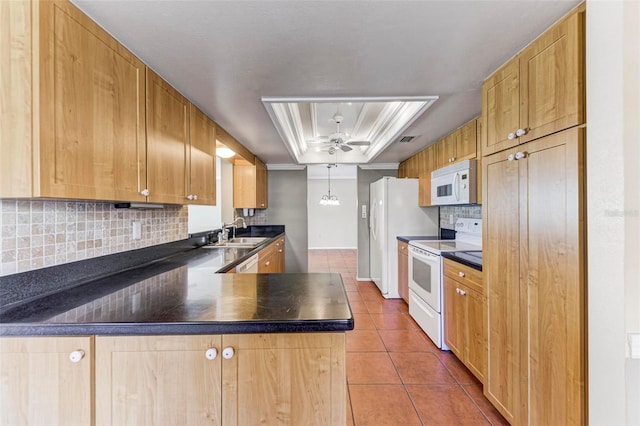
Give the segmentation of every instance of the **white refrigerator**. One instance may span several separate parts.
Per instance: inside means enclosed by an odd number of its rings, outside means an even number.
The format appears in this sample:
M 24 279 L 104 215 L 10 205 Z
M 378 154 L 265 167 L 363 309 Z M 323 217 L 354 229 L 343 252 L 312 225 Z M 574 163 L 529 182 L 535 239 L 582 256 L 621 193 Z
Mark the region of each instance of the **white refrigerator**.
M 418 207 L 418 179 L 399 179 L 391 177 L 385 177 L 370 184 L 370 214 L 369 221 L 370 243 L 370 278 L 377 286 L 385 298 L 399 298 L 398 287 L 398 273 L 397 236 L 438 236 L 439 226 L 439 207 Z

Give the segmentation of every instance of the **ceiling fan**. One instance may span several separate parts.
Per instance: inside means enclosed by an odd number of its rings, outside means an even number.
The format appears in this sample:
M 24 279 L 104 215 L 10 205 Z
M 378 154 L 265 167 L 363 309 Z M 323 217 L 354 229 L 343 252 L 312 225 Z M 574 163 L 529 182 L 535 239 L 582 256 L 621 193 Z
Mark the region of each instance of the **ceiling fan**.
M 348 152 L 354 149 L 350 146 L 367 146 L 372 143 L 369 141 L 363 141 L 351 140 L 349 135 L 340 131 L 340 125 L 344 119 L 340 111 L 340 104 L 338 104 L 336 113 L 333 116 L 331 120 L 336 123 L 336 132 L 326 136 L 317 137 L 323 141 L 313 141 L 307 142 L 311 145 L 318 144 L 328 145 L 329 147 L 328 151 L 332 155 L 338 148 L 344 152 Z

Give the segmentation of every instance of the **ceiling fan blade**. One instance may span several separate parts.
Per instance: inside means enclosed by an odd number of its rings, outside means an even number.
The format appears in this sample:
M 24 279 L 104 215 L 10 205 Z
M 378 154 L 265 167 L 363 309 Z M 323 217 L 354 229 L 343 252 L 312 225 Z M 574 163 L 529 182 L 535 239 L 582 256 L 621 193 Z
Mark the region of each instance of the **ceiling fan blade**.
M 352 148 L 347 145 L 343 144 L 338 145 L 343 152 L 348 152 L 352 150 Z
M 346 145 L 359 146 L 368 146 L 372 143 L 369 141 L 350 141 L 346 143 L 348 144 Z

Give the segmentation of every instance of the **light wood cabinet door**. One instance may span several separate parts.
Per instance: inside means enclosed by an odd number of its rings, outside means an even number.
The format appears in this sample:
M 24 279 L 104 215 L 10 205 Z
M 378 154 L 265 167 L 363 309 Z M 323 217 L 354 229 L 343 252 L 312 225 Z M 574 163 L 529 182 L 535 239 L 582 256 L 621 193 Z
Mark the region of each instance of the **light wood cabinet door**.
M 236 355 L 223 361 L 223 424 L 228 425 L 346 425 L 345 333 L 312 333 L 292 334 L 248 334 L 223 336 L 223 347 L 233 347 Z
M 40 134 L 40 143 L 34 154 L 34 196 L 110 200 L 145 201 L 140 192 L 146 186 L 144 101 L 145 65 L 71 4 L 65 1 L 34 2 L 33 8 L 39 8 L 39 48 L 37 54 L 39 82 L 34 98 L 40 100 L 35 118 Z
M 485 395 L 511 424 L 518 423 L 518 406 L 520 399 L 521 363 L 519 346 L 521 333 L 520 310 L 521 287 L 520 278 L 520 236 L 526 237 L 526 227 L 520 216 L 520 186 L 519 161 L 508 161 L 508 152 L 502 152 L 483 159 L 483 275 L 487 298 L 488 329 L 487 333 L 488 361 L 484 391 Z
M 96 336 L 96 423 L 100 425 L 215 425 L 222 424 L 222 375 L 221 337 L 213 335 L 186 336 Z M 207 356 L 208 349 L 216 349 L 218 353 L 214 360 Z
M 258 256 L 259 261 L 258 268 L 258 273 L 272 273 L 279 272 L 278 267 L 279 262 L 277 241 L 270 244 L 266 247 L 259 251 Z
M 521 267 L 526 286 L 521 311 L 529 309 L 526 316 L 526 338 L 520 346 L 527 348 L 528 400 L 529 420 L 531 424 L 583 424 L 587 421 L 585 405 L 585 318 L 584 215 L 584 129 L 575 128 L 564 132 L 554 134 L 522 146 L 527 160 L 520 165 L 522 175 L 527 177 L 521 186 L 521 198 L 527 202 L 521 205 L 521 217 L 526 218 L 527 239 L 522 241 L 521 256 L 526 262 Z
M 147 68 L 147 91 L 146 95 L 147 109 L 147 162 L 148 202 L 182 204 L 186 202 L 187 189 L 186 182 L 187 158 L 187 149 L 189 145 L 189 102 L 164 80 L 151 70 Z
M 0 425 L 86 425 L 93 424 L 93 377 L 92 373 L 93 341 L 92 337 L 22 337 L 16 338 L 2 337 L 0 341 Z M 83 351 L 83 356 L 74 363 L 69 356 L 75 351 Z
M 584 175 L 584 128 L 575 128 L 548 136 L 485 158 L 484 251 L 484 267 L 488 298 L 488 368 L 485 385 L 485 395 L 510 422 L 520 424 L 582 424 L 586 421 L 585 380 Z M 520 154 L 518 158 L 509 161 L 509 155 Z
M 279 273 L 283 273 L 286 271 L 285 252 L 285 237 L 280 237 L 276 243 L 277 261 L 277 266 L 275 272 Z
M 216 205 L 216 127 L 214 122 L 210 119 L 201 111 L 192 104 L 190 104 L 190 131 L 188 157 L 188 172 L 187 181 L 189 189 L 187 196 L 187 202 L 191 204 Z
M 398 169 L 398 178 L 406 178 L 407 176 L 407 160 L 400 162 Z
M 485 118 L 485 125 L 482 138 L 482 155 L 488 155 L 517 145 L 520 141 L 515 137 L 515 133 L 520 127 L 519 68 L 519 62 L 517 56 L 504 65 L 484 82 L 482 89 L 482 112 Z
M 441 168 L 447 166 L 451 164 L 455 161 L 456 154 L 455 150 L 460 136 L 459 132 L 456 131 L 448 135 L 444 138 L 436 143 L 437 157 L 436 163 L 437 168 Z
M 528 132 L 519 138 L 521 143 L 536 139 L 585 122 L 585 55 L 584 50 L 585 30 L 584 3 L 577 11 L 555 25 L 538 38 L 519 54 L 520 72 L 520 127 Z
M 424 150 L 422 152 L 421 165 L 419 179 L 419 206 L 424 207 L 431 206 L 431 172 L 436 169 L 436 146 L 432 144 Z
M 444 307 L 444 339 L 446 344 L 459 359 L 464 362 L 466 357 L 465 354 L 466 347 L 465 338 L 465 329 L 467 322 L 467 310 L 465 296 L 460 293 L 461 285 L 454 280 L 448 277 L 444 277 L 443 282 L 443 289 L 444 293 L 443 297 Z
M 234 162 L 234 208 L 268 208 L 267 200 L 268 196 L 267 192 L 268 182 L 267 170 L 265 165 L 259 158 L 255 157 L 253 164 L 243 159 L 239 159 Z
M 458 131 L 460 135 L 456 139 L 454 162 L 457 162 L 476 158 L 477 152 L 477 120 L 473 120 L 462 126 Z
M 268 172 L 265 163 L 261 161 L 258 157 L 255 157 L 256 177 L 256 208 L 268 208 Z
M 406 303 L 408 303 L 409 289 L 409 271 L 408 273 L 409 265 L 408 248 L 408 244 L 402 241 L 398 241 L 398 290 L 399 294 Z
M 485 376 L 487 355 L 486 298 L 482 294 L 467 288 L 466 301 L 467 324 L 466 331 L 466 345 L 465 364 L 474 375 L 483 383 L 485 382 Z

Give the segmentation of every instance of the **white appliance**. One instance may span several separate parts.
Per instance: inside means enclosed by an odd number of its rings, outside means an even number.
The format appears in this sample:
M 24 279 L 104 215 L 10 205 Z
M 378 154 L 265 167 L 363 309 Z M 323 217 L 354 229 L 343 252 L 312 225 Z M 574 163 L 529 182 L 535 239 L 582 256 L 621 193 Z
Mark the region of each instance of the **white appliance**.
M 256 254 L 251 257 L 240 264 L 236 266 L 236 273 L 258 273 L 258 254 Z
M 418 206 L 418 179 L 399 179 L 391 177 L 385 177 L 370 184 L 370 278 L 378 287 L 385 298 L 399 298 L 397 276 L 397 242 L 396 237 L 400 235 L 415 235 L 434 236 L 438 235 L 439 210 L 434 207 L 424 208 Z
M 438 348 L 448 350 L 443 338 L 444 329 L 443 296 L 443 265 L 442 252 L 462 251 L 467 252 L 482 251 L 482 219 L 459 218 L 456 222 L 456 238 L 452 240 L 413 240 L 409 242 L 409 313 L 431 339 Z
M 476 203 L 477 197 L 477 161 L 475 160 L 465 160 L 433 171 L 431 177 L 431 201 L 432 205 L 446 205 L 467 204 Z

